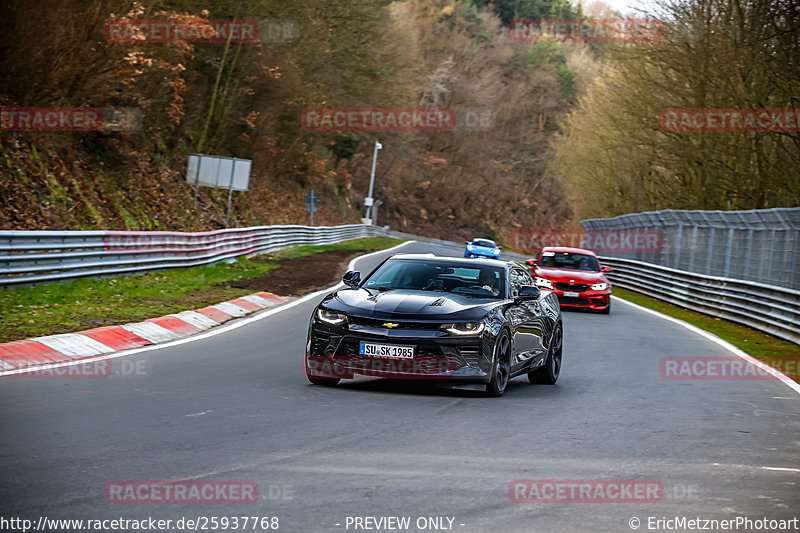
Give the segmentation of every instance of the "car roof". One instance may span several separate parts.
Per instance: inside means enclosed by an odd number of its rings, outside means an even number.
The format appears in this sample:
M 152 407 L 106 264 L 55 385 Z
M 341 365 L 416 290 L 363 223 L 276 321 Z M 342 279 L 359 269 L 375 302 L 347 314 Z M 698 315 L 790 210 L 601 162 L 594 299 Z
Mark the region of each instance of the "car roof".
M 576 253 L 590 255 L 596 257 L 595 252 L 585 249 L 569 247 L 544 247 L 541 251 L 542 253 L 546 252 Z
M 496 260 L 498 259 L 478 258 L 470 259 L 462 257 L 438 256 L 434 254 L 396 254 L 390 257 L 393 259 L 397 259 L 421 261 L 432 260 L 464 264 L 477 264 L 487 266 L 492 266 L 496 267 L 503 266 L 513 266 L 515 263 L 508 261 Z

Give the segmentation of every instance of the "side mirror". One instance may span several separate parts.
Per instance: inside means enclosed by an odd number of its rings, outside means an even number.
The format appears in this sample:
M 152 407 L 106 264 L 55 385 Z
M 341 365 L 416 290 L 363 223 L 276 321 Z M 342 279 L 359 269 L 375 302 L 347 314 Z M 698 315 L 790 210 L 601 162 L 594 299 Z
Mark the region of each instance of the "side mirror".
M 534 286 L 526 286 L 528 285 L 520 287 L 519 294 L 516 299 L 517 302 L 527 301 L 532 300 L 538 300 L 541 291 L 538 287 Z
M 359 287 L 361 280 L 360 271 L 347 271 L 344 275 L 342 279 L 343 283 L 353 289 L 357 289 Z
M 526 261 L 526 264 L 530 265 L 535 267 L 537 262 L 536 259 L 530 259 Z
M 502 246 L 499 245 L 497 246 L 498 250 L 502 250 L 503 249 Z
M 613 268 L 608 266 L 602 266 L 601 270 L 604 272 L 608 272 L 613 271 Z

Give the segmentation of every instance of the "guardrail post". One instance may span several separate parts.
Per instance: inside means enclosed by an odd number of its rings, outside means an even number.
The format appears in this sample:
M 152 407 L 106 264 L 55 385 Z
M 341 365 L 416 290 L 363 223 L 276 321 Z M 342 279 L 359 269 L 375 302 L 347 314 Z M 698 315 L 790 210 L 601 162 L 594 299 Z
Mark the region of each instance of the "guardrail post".
M 732 255 L 733 247 L 734 234 L 735 230 L 731 227 L 728 231 L 728 242 L 727 246 L 725 264 L 724 269 L 723 276 L 728 277 L 730 276 L 730 267 Z
M 791 287 L 800 287 L 800 275 L 798 275 L 798 262 L 800 262 L 800 236 L 800 231 L 795 231 L 792 247 L 790 254 L 788 277 L 788 285 Z
M 744 270 L 742 276 L 745 279 L 749 279 L 750 267 L 753 260 L 752 254 L 753 234 L 753 228 L 747 230 L 746 253 L 746 260 L 744 264 Z
M 695 227 L 694 225 L 692 235 L 692 241 L 691 248 L 689 256 L 689 264 L 687 270 L 694 271 L 695 257 L 696 252 L 697 248 L 697 237 L 699 229 L 696 225 Z
M 710 275 L 712 271 L 713 253 L 715 242 L 715 228 L 712 226 L 710 230 L 707 252 L 706 274 Z
M 683 225 L 679 221 L 678 225 L 677 240 L 673 249 L 674 258 L 673 261 L 673 268 L 679 268 L 680 253 L 679 252 L 682 246 L 682 229 Z
M 767 276 L 766 283 L 771 284 L 773 279 L 773 273 L 772 269 L 773 261 L 773 257 L 775 249 L 775 242 L 776 230 L 772 229 L 770 232 L 770 237 L 769 250 L 766 265 Z

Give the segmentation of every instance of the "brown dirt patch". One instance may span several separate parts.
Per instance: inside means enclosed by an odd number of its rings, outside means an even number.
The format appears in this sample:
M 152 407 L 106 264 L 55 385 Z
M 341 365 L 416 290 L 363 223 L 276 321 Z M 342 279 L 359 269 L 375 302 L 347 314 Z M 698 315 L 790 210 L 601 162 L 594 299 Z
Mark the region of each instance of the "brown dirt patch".
M 264 291 L 283 296 L 298 296 L 310 293 L 329 286 L 339 280 L 344 273 L 348 263 L 352 258 L 363 254 L 367 250 L 346 250 L 330 250 L 303 257 L 277 259 L 279 267 L 260 277 L 228 282 L 220 285 L 240 289 L 246 289 L 255 292 Z

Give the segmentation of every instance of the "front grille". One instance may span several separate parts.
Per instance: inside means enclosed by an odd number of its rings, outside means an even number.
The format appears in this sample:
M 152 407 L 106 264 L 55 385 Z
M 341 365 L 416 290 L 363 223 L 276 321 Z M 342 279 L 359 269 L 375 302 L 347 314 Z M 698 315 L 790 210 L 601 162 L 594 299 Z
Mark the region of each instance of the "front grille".
M 589 300 L 584 298 L 572 297 L 559 296 L 558 298 L 560 304 L 569 305 L 582 306 L 586 306 L 590 305 Z
M 385 323 L 391 323 L 398 324 L 398 326 L 390 329 L 411 329 L 434 330 L 438 330 L 440 326 L 440 323 L 434 323 L 414 322 L 399 320 L 381 320 L 350 316 L 349 319 L 350 323 L 370 327 L 386 329 Z
M 564 291 L 579 292 L 583 292 L 589 289 L 590 285 L 586 284 L 572 284 L 564 282 L 556 282 L 555 287 L 559 290 Z

